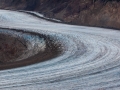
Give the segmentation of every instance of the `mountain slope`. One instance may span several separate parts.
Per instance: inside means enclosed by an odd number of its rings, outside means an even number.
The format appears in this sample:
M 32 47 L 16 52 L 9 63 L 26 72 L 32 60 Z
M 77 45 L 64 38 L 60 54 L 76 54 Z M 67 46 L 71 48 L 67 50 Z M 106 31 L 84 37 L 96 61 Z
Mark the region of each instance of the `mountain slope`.
M 120 2 L 117 2 L 120 0 L 83 0 L 85 1 L 81 0 L 0 0 L 0 8 L 3 9 L 21 10 L 28 10 L 37 11 L 42 13 L 48 17 L 56 18 L 64 21 L 69 23 L 81 25 L 94 26 L 106 27 L 113 28 L 120 28 L 119 23 L 120 25 L 120 17 L 119 19 L 120 13 Z

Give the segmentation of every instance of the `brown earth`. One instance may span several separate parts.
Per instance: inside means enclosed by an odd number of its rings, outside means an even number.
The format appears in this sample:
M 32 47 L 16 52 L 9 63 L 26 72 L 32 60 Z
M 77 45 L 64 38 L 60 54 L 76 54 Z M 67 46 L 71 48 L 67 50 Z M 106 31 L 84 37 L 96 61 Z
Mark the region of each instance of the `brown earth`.
M 22 30 L 20 31 L 19 29 L 19 32 L 25 33 L 29 34 L 27 33 L 34 35 L 38 35 L 40 37 L 44 38 L 44 39 L 46 43 L 46 47 L 44 51 L 40 52 L 37 54 L 22 60 L 18 61 L 16 61 L 17 58 L 21 55 L 22 55 L 25 50 L 27 50 L 27 46 L 25 40 L 21 38 L 15 37 L 11 36 L 13 35 L 4 34 L 0 34 L 0 70 L 14 68 L 28 65 L 36 63 L 41 62 L 48 60 L 49 60 L 56 57 L 61 54 L 62 54 L 62 47 L 61 43 L 58 42 L 56 43 L 53 42 L 56 41 L 55 39 L 49 36 L 42 35 L 37 33 L 31 32 L 22 31 Z M 4 29 L 3 27 L 2 30 L 7 30 L 5 29 L 9 30 L 6 28 Z M 12 31 L 17 31 L 14 29 L 12 29 Z
M 0 34 L 0 65 L 1 63 L 12 62 L 16 59 L 21 55 L 22 55 L 22 54 L 26 49 L 27 51 L 27 48 L 25 44 L 26 43 L 22 43 L 26 41 L 25 40 L 11 36 L 11 35 L 4 34 Z
M 94 26 L 107 27 L 112 28 L 116 28 L 120 29 L 120 2 L 115 1 L 117 0 L 112 0 L 105 3 L 100 0 L 0 0 L 0 8 L 3 9 L 21 10 L 29 10 L 36 11 L 40 12 L 49 17 L 51 17 L 56 18 L 68 23 L 76 24 L 81 25 Z M 96 1 L 94 4 L 93 1 Z

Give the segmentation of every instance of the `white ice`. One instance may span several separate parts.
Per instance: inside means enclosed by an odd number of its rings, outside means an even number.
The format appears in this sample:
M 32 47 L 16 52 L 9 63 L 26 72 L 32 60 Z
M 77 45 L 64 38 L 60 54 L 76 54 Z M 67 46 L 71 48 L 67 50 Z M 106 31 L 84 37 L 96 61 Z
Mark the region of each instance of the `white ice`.
M 58 40 L 63 44 L 64 49 L 64 53 L 60 56 L 45 62 L 39 63 L 32 65 L 24 67 L 13 69 L 0 71 L 0 90 L 22 90 L 26 89 L 27 90 L 120 90 L 120 31 L 109 29 L 107 29 L 91 27 L 80 26 L 70 25 L 59 23 L 55 23 L 38 18 L 29 14 L 15 11 L 0 10 L 0 27 L 4 28 L 8 28 L 22 30 L 30 31 L 52 36 Z

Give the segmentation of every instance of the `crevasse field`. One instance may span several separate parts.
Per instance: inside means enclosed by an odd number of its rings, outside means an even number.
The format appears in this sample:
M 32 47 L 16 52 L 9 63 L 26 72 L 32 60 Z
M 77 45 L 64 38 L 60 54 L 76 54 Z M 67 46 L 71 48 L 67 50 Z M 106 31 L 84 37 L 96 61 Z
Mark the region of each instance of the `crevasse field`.
M 62 50 L 61 54 L 58 56 L 49 60 L 42 62 L 26 66 L 11 69 L 3 70 L 0 71 L 0 90 L 120 90 L 120 31 L 109 29 L 97 28 L 93 27 L 89 27 L 70 25 L 59 23 L 57 23 L 43 19 L 37 17 L 28 13 L 22 12 L 4 10 L 0 10 L 0 27 L 3 28 L 14 29 L 18 30 L 29 31 L 51 36 L 55 38 L 56 39 L 55 43 L 58 41 L 63 45 L 60 47 Z M 34 39 L 32 43 L 34 45 L 36 42 L 39 46 L 39 40 L 35 38 L 35 42 Z M 44 43 L 40 43 L 40 46 L 37 50 L 41 47 L 41 45 L 43 45 L 42 49 L 44 50 L 45 46 L 45 41 Z M 41 16 L 41 14 L 36 13 L 32 12 L 38 16 Z

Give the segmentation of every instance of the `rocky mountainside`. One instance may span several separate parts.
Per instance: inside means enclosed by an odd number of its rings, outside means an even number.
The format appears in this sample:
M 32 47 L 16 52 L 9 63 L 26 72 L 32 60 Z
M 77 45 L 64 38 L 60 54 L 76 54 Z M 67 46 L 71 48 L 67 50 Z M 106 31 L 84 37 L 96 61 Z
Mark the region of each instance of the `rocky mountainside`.
M 37 11 L 44 14 L 45 15 L 49 17 L 56 18 L 69 23 L 81 25 L 94 26 L 107 27 L 112 28 L 116 28 L 120 29 L 120 4 L 119 0 L 0 0 L 0 8 L 3 9 L 21 10 L 28 10 Z

